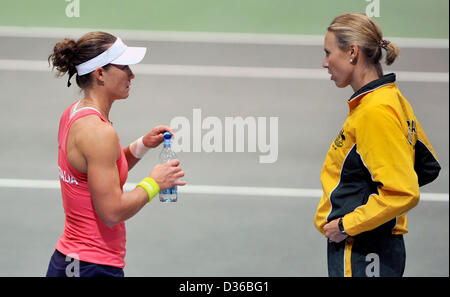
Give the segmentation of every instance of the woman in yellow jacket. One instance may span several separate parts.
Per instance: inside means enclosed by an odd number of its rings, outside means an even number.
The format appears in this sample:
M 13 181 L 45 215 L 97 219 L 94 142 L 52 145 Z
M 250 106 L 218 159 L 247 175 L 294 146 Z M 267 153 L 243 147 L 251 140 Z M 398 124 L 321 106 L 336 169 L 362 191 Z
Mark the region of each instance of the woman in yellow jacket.
M 420 196 L 419 187 L 432 181 L 438 176 L 440 167 L 435 154 L 410 105 L 400 92 L 395 82 L 395 74 L 383 75 L 381 64 L 382 50 L 386 50 L 386 65 L 392 64 L 399 53 L 398 47 L 389 41 L 384 40 L 379 26 L 371 19 L 363 14 L 345 14 L 335 18 L 328 28 L 324 43 L 325 57 L 323 67 L 331 74 L 331 78 L 340 89 L 350 85 L 355 92 L 348 101 L 349 111 L 346 121 L 328 151 L 321 174 L 321 180 L 324 193 L 317 209 L 314 220 L 315 225 L 328 239 L 328 276 L 402 276 L 405 268 L 405 248 L 402 234 L 407 233 L 406 212 L 417 205 Z

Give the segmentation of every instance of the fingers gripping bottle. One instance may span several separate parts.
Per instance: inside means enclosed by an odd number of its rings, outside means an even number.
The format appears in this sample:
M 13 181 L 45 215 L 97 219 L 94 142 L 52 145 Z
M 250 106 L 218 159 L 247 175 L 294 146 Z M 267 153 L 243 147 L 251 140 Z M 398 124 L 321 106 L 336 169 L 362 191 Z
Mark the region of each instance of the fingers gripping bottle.
M 163 134 L 164 140 L 163 145 L 163 149 L 160 154 L 160 164 L 163 164 L 168 162 L 173 159 L 176 159 L 176 156 L 171 147 L 171 140 L 172 136 L 170 132 L 166 132 Z M 177 186 L 175 186 L 169 189 L 161 190 L 159 195 L 161 203 L 162 202 L 168 203 L 172 202 L 176 202 L 177 200 Z

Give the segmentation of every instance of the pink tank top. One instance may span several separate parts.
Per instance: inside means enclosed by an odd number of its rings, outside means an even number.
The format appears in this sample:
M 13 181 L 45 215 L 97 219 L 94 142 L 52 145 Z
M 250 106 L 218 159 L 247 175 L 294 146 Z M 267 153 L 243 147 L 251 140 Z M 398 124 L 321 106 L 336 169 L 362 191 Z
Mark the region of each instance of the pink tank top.
M 68 133 L 72 124 L 79 118 L 89 115 L 97 115 L 107 123 L 111 123 L 100 114 L 96 109 L 89 107 L 82 108 L 77 110 L 78 101 L 65 110 L 61 118 L 58 135 L 58 167 L 62 194 L 63 206 L 65 213 L 65 226 L 63 235 L 60 237 L 56 245 L 56 249 L 62 253 L 78 259 L 87 262 L 123 268 L 126 265 L 124 260 L 126 252 L 126 238 L 125 223 L 123 222 L 112 227 L 107 226 L 97 217 L 87 182 L 88 176 L 72 167 L 67 157 L 66 145 Z M 128 164 L 119 140 L 120 156 L 117 162 L 117 166 L 120 178 L 120 186 L 122 190 L 128 175 Z M 74 112 L 70 111 L 75 104 Z

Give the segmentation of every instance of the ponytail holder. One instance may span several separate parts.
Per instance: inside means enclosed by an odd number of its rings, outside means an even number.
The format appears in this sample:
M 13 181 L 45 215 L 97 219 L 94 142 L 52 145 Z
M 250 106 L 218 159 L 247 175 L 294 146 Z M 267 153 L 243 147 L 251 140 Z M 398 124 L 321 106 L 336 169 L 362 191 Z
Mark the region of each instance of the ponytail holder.
M 68 77 L 67 87 L 70 87 L 71 85 L 70 80 L 75 73 L 76 72 L 71 72 L 73 73 L 69 73 L 69 79 Z
M 380 42 L 380 46 L 385 49 L 387 49 L 387 47 L 390 42 L 390 41 L 382 39 Z

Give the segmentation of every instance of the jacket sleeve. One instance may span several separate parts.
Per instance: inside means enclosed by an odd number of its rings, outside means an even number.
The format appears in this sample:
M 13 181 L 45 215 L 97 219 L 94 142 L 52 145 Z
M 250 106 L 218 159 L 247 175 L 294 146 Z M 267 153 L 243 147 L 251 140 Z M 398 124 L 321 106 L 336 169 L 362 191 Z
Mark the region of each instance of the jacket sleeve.
M 435 180 L 439 174 L 441 168 L 434 151 L 425 134 L 419 122 L 416 120 L 414 124 L 412 124 L 415 131 L 417 135 L 417 141 L 415 145 L 415 163 L 414 168 L 418 176 L 419 187 L 421 187 Z
M 356 135 L 357 151 L 360 155 L 363 162 L 371 174 L 372 180 L 381 184 L 378 188 L 378 194 L 372 194 L 365 205 L 359 207 L 344 216 L 343 221 L 344 228 L 349 235 L 354 235 L 371 230 L 404 213 L 418 204 L 420 194 L 417 175 L 414 169 L 414 147 L 408 140 L 408 130 L 405 122 L 403 126 L 398 114 L 389 106 L 375 106 L 366 111 L 356 127 Z
M 324 195 L 322 195 L 321 199 L 317 208 L 314 218 L 314 224 L 318 231 L 325 235 L 325 233 L 323 229 L 323 226 L 327 223 L 327 217 L 330 211 L 329 198 Z

